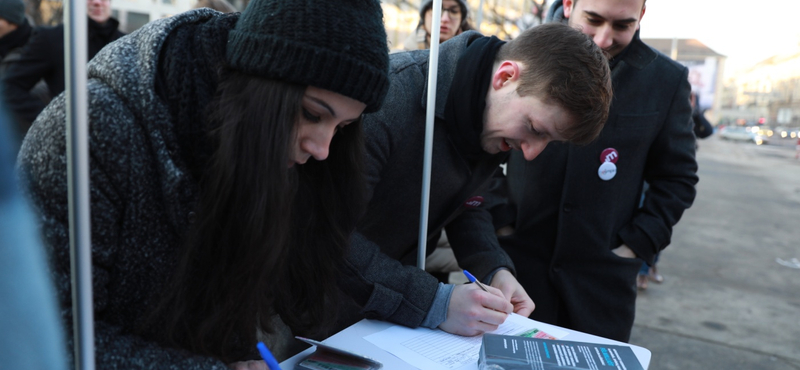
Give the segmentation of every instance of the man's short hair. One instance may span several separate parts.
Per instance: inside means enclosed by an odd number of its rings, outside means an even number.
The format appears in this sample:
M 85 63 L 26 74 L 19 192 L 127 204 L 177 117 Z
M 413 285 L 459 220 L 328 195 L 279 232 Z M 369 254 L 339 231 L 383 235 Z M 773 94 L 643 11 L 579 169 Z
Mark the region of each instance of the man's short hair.
M 502 46 L 496 57 L 497 62 L 509 60 L 521 63 L 522 69 L 517 93 L 521 96 L 534 96 L 550 104 L 557 104 L 566 110 L 575 120 L 575 124 L 561 132 L 567 141 L 579 144 L 589 143 L 598 136 L 607 119 L 612 96 L 612 88 L 607 54 L 586 35 L 576 29 L 561 23 L 549 23 L 528 29 L 516 38 Z

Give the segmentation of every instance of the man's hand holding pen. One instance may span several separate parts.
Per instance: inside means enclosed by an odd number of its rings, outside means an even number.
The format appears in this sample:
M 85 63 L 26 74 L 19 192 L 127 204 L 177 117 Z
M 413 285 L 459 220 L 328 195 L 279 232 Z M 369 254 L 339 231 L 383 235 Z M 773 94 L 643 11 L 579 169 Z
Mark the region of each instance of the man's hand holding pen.
M 504 296 L 508 298 L 510 302 L 514 307 L 513 312 L 525 317 L 528 317 L 535 310 L 535 304 L 510 271 L 504 269 L 497 272 L 492 279 L 491 286 L 500 290 Z
M 486 287 L 486 291 L 476 284 L 459 284 L 454 287 L 447 311 L 447 319 L 438 327 L 447 332 L 465 336 L 474 336 L 486 332 L 496 330 L 498 326 L 505 321 L 509 313 L 513 312 L 513 306 L 500 290 L 492 287 Z

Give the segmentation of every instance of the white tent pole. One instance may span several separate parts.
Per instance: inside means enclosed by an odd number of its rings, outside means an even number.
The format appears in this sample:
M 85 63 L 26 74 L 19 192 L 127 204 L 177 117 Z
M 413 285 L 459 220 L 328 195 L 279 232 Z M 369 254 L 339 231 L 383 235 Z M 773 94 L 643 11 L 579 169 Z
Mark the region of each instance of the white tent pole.
M 95 370 L 92 292 L 90 204 L 89 178 L 88 127 L 87 59 L 88 55 L 87 42 L 87 2 L 82 0 L 63 1 L 65 11 L 64 38 L 66 118 L 67 164 L 71 274 L 75 369 L 88 370 Z
M 483 14 L 484 0 L 480 0 L 479 6 L 477 11 L 476 22 L 476 28 L 478 32 L 482 32 L 481 30 L 481 26 L 483 19 Z
M 431 174 L 434 126 L 438 70 L 439 48 L 441 18 L 442 4 L 442 0 L 434 0 L 432 6 L 433 14 L 431 34 L 428 77 L 427 97 L 426 124 L 423 165 L 421 208 L 418 247 L 418 255 L 417 266 L 424 271 L 425 266 L 429 205 Z

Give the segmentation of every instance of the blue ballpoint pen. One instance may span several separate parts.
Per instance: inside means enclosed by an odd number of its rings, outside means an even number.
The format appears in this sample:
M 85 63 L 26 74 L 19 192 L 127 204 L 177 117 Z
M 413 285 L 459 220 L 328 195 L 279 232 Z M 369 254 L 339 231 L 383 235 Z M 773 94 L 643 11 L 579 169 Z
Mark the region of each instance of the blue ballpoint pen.
M 479 281 L 470 273 L 466 270 L 463 270 L 463 272 L 471 283 L 476 283 L 480 288 L 486 292 L 488 292 L 485 285 Z
M 270 370 L 281 370 L 280 366 L 275 358 L 263 342 L 257 342 L 257 347 L 262 357 Z

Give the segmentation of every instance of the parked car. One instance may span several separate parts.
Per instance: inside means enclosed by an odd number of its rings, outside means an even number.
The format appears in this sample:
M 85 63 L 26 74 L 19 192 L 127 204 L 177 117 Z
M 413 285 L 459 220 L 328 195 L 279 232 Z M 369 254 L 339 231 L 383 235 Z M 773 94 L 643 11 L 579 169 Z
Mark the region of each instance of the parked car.
M 735 126 L 731 127 L 727 127 L 719 133 L 721 138 L 727 140 L 741 141 L 752 142 L 758 145 L 761 145 L 768 142 L 768 138 L 759 134 L 758 128 L 753 129 L 749 127 L 740 127 Z

